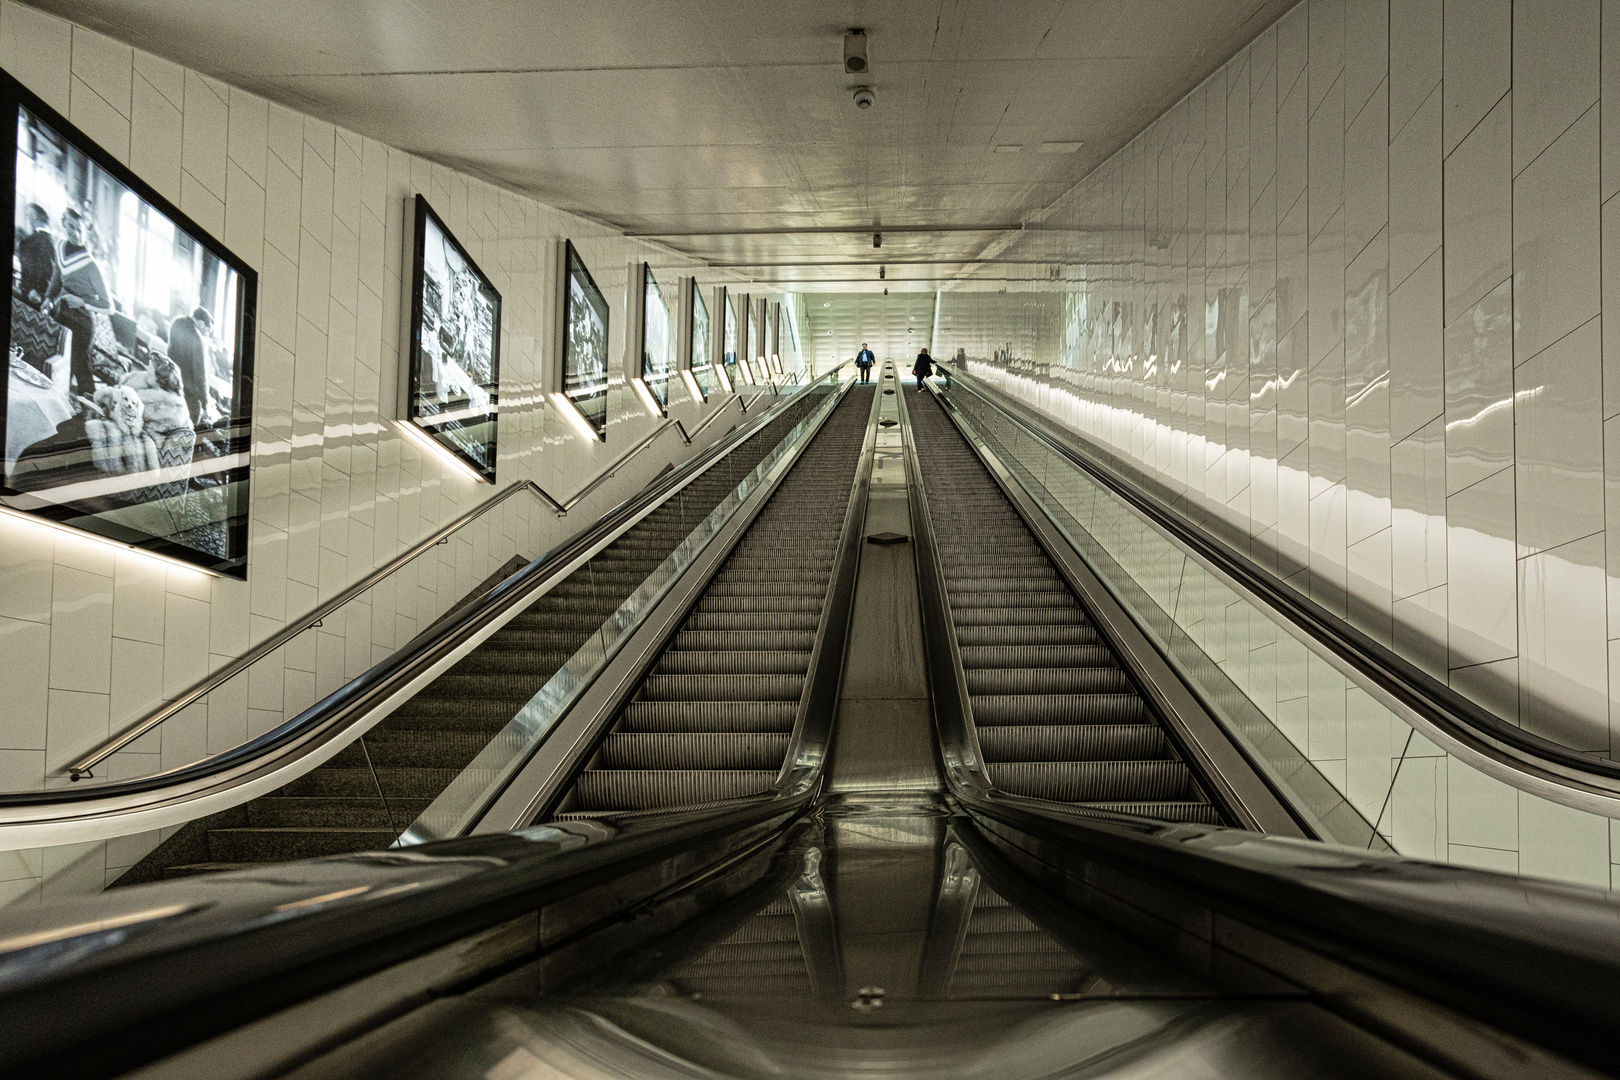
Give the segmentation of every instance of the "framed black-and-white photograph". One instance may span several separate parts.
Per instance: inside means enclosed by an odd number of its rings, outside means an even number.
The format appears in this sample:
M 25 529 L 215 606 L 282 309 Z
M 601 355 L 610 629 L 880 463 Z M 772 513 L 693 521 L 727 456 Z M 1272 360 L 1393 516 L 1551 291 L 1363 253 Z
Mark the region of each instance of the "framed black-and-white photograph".
M 5 445 L 0 505 L 221 573 L 246 577 L 256 274 L 249 266 L 80 131 L 10 77 L 0 74 L 0 110 L 15 142 L 8 153 L 0 147 L 0 181 L 11 188 L 14 207 L 12 306 L 7 330 L 8 378 L 0 387 L 0 418 Z
M 667 414 L 670 397 L 670 378 L 676 364 L 676 324 L 663 291 L 656 280 L 649 264 L 642 263 L 641 348 L 641 365 L 640 376 L 648 392 L 661 411 Z
M 724 286 L 719 291 L 719 301 L 723 322 L 722 349 L 722 366 L 730 387 L 736 388 L 742 381 L 738 368 L 739 346 L 739 326 L 734 300 Z
M 605 441 L 607 421 L 609 305 L 571 242 L 565 240 L 562 309 L 562 394 L 599 439 Z
M 405 419 L 491 484 L 496 476 L 501 296 L 421 194 L 415 197 L 415 219 L 411 324 L 411 357 Z
M 770 332 L 770 345 L 769 356 L 772 367 L 776 374 L 783 374 L 783 367 L 781 357 L 782 348 L 781 337 L 782 306 L 779 301 L 771 303 Z
M 692 373 L 692 382 L 704 402 L 714 388 L 712 351 L 713 345 L 710 314 L 695 277 L 687 278 L 690 295 L 690 302 L 687 368 Z

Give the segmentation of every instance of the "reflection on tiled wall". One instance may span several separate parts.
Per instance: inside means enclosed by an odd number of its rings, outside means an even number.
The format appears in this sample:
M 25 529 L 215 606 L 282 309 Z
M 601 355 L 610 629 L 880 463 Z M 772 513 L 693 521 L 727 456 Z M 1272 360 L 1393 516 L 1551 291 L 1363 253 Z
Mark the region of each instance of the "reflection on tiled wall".
M 1620 233 L 1620 85 L 1620 19 L 1596 0 L 1306 0 L 1037 220 L 1007 257 L 1047 262 L 1027 287 L 976 293 L 971 283 L 942 295 L 935 351 L 980 359 L 1006 386 L 1134 463 L 1303 591 L 1510 721 L 1581 750 L 1620 756 L 1611 728 L 1611 656 L 1620 662 L 1620 604 L 1610 614 L 1610 572 L 1620 573 L 1620 525 L 1605 522 L 1620 465 L 1620 348 L 1601 320 L 1605 288 L 1620 289 Z M 1419 853 L 1532 871 L 1526 837 L 1564 834 L 1551 803 L 1524 809 L 1518 792 L 1453 764 L 1434 771 L 1440 843 Z M 1582 859 L 1607 867 L 1610 837 L 1602 828 L 1581 831 Z
M 541 359 L 551 351 L 553 246 L 572 237 L 612 305 L 610 357 L 624 356 L 626 269 L 632 259 L 648 259 L 670 279 L 691 271 L 679 257 L 462 174 L 315 120 L 37 11 L 8 2 L 0 6 L 0 67 L 16 76 L 261 273 L 248 582 L 213 578 L 12 518 L 0 524 L 0 791 L 66 783 L 60 767 L 492 494 L 384 422 L 400 357 L 404 208 L 407 198 L 423 192 L 504 295 L 499 486 L 530 478 L 560 499 L 568 498 L 654 426 L 615 365 L 607 443 L 586 443 L 544 402 Z M 514 552 L 536 556 L 690 451 L 670 432 L 563 520 L 520 499 L 454 549 L 441 549 L 428 569 L 368 598 L 363 611 L 276 666 L 280 685 L 255 682 L 255 730 L 294 714 L 379 649 L 391 648 Z M 156 833 L 41 853 L 0 851 L 0 901 L 39 894 L 39 881 L 56 874 L 63 892 L 82 892 L 142 857 Z M 205 711 L 172 723 L 111 765 L 111 775 L 180 763 L 242 741 L 241 709 L 217 731 Z M 690 427 L 722 403 L 692 404 L 679 389 L 671 412 Z M 335 652 L 346 663 L 318 673 L 318 656 Z

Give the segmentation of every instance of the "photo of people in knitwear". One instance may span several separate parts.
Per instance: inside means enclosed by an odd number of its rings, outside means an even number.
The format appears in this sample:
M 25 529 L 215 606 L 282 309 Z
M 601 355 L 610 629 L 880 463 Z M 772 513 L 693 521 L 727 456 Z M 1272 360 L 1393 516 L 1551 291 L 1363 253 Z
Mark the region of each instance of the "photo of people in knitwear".
M 498 415 L 500 295 L 421 196 L 417 196 L 417 248 L 413 322 L 415 326 L 408 419 L 490 482 L 495 478 Z
M 135 189 L 72 125 L 27 102 L 16 105 L 13 274 L 8 375 L 0 421 L 4 426 L 4 505 L 227 572 L 244 572 L 251 401 L 242 326 L 252 301 L 253 276 L 155 193 Z

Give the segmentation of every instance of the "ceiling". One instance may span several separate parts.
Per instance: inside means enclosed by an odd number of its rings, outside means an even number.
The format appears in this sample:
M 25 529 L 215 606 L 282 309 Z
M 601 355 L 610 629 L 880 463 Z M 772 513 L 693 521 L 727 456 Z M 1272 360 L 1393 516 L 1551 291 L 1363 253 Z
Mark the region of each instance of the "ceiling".
M 693 0 L 285 0 L 270 4 L 209 0 L 32 0 L 35 5 L 304 111 L 731 269 L 767 286 L 808 290 L 932 290 L 969 270 L 994 277 L 1011 228 L 1043 209 L 1293 5 L 1294 0 Z M 841 34 L 853 25 L 868 31 L 870 72 L 844 75 Z M 851 95 L 860 84 L 874 88 L 876 105 L 858 111 Z

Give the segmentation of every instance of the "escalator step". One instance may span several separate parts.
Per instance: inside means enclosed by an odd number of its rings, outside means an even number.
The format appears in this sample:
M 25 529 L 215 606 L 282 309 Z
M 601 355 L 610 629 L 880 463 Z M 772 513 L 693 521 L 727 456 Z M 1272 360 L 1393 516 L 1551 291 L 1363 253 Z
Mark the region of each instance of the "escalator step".
M 1089 621 L 1079 607 L 1071 603 L 1062 607 L 973 607 L 958 609 L 952 596 L 952 617 L 957 626 L 1024 626 L 1067 625 L 1090 626 Z M 1000 597 L 1001 603 L 1005 603 L 1006 597 Z
M 627 705 L 622 723 L 624 730 L 654 732 L 790 732 L 794 723 L 798 700 L 776 701 L 634 701 Z
M 659 675 L 648 676 L 641 691 L 647 701 L 749 701 L 798 700 L 802 694 L 805 675 L 721 675 L 717 676 Z
M 699 603 L 698 611 L 705 613 L 721 613 L 790 612 L 819 613 L 822 605 L 821 595 L 797 597 L 787 597 L 765 594 L 745 596 L 705 596 Z
M 595 767 L 601 769 L 659 770 L 700 769 L 736 769 L 773 770 L 780 767 L 788 747 L 788 734 L 636 733 L 618 733 L 607 736 Z
M 985 727 L 979 733 L 980 746 L 988 762 L 1042 761 L 1053 762 L 1170 759 L 1170 747 L 1161 729 L 1151 724 L 1134 725 L 1011 726 Z
M 1000 695 L 976 695 L 971 700 L 974 722 L 979 725 L 1015 725 L 1126 724 L 1152 722 L 1144 702 L 1137 695 L 1121 693 L 1079 696 L 1052 694 Z
M 953 613 L 958 610 L 969 611 L 976 609 L 998 610 L 1006 606 L 1009 598 L 1015 595 L 1021 605 L 1028 607 L 1058 609 L 1075 604 L 1072 598 L 1067 592 L 1049 589 L 1029 589 L 955 593 L 950 596 Z
M 777 770 L 735 770 L 713 769 L 684 771 L 591 769 L 581 773 L 576 785 L 580 808 L 587 811 L 620 809 L 643 810 L 719 801 L 767 791 L 776 780 Z
M 1111 668 L 1117 666 L 1110 650 L 1100 645 L 1088 646 L 1039 645 L 1035 646 L 962 646 L 960 650 L 963 666 L 969 668 Z
M 1091 803 L 1128 801 L 1141 802 L 1179 802 L 1198 795 L 1186 764 L 1178 761 L 1128 760 L 1122 761 L 1037 762 L 999 762 L 989 765 L 989 774 L 997 787 L 1012 794 L 1059 802 Z
M 1116 668 L 968 668 L 965 673 L 968 690 L 973 695 L 1075 694 L 1118 694 L 1130 691 L 1132 687 L 1124 673 Z
M 803 675 L 808 669 L 811 652 L 754 650 L 701 651 L 672 649 L 664 653 L 655 670 L 660 675 Z
M 683 630 L 700 631 L 802 631 L 816 632 L 819 621 L 819 611 L 809 612 L 766 611 L 745 613 L 733 612 L 696 612 L 690 616 L 684 625 Z
M 677 634 L 671 645 L 671 649 L 684 652 L 710 650 L 724 652 L 744 651 L 793 652 L 804 653 L 807 659 L 814 647 L 815 635 L 810 631 L 705 631 L 683 630 Z
M 1102 638 L 1095 628 L 1087 625 L 975 625 L 956 627 L 957 643 L 963 647 L 1072 646 L 1102 646 Z

